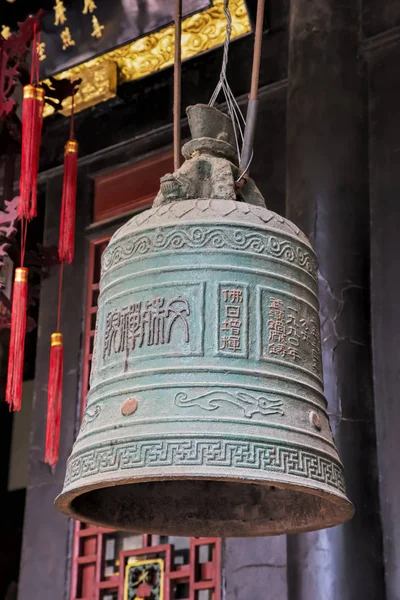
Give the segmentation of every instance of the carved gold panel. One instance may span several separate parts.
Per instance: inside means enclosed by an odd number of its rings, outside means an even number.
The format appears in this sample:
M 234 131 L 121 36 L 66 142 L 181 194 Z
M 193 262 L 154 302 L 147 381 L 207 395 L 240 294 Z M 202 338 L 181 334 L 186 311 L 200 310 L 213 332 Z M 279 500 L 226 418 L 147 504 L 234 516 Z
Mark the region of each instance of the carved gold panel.
M 75 113 L 116 96 L 117 85 L 136 80 L 156 72 L 173 64 L 174 44 L 174 29 L 171 25 L 160 30 L 58 74 L 56 78 L 82 79 L 82 83 L 75 99 Z M 219 46 L 224 42 L 226 31 L 226 20 L 223 10 L 224 0 L 213 0 L 211 7 L 188 17 L 182 21 L 182 60 L 187 59 Z M 232 40 L 251 32 L 251 24 L 245 0 L 230 0 L 229 5 L 232 16 Z M 69 115 L 71 111 L 71 99 L 67 99 L 63 104 L 62 114 Z M 54 111 L 50 105 L 45 106 L 45 116 L 51 115 Z

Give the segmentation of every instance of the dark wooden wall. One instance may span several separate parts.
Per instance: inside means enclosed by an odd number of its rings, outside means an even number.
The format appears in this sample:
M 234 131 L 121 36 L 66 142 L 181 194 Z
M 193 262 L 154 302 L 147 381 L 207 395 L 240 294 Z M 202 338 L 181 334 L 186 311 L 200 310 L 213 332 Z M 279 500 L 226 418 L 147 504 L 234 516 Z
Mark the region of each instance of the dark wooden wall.
M 400 322 L 398 315 L 400 236 L 400 2 L 396 0 L 342 0 L 318 0 L 292 0 L 292 4 L 319 15 L 319 25 L 313 32 L 311 18 L 305 15 L 296 34 L 310 46 L 289 43 L 289 1 L 274 0 L 268 7 L 262 59 L 260 109 L 252 174 L 271 208 L 283 215 L 287 196 L 289 213 L 313 235 L 316 216 L 323 219 L 320 239 L 312 238 L 333 282 L 342 290 L 346 277 L 354 278 L 355 286 L 346 298 L 341 326 L 351 341 L 344 342 L 338 353 L 326 344 L 325 349 L 335 355 L 336 386 L 329 388 L 334 407 L 345 396 L 344 412 L 332 410 L 332 420 L 347 471 L 350 492 L 356 503 L 357 517 L 351 525 L 308 537 L 225 541 L 224 586 L 226 600 L 356 600 L 400 600 L 400 476 L 397 466 L 400 444 L 399 366 Z M 62 485 L 66 458 L 71 451 L 78 415 L 79 373 L 85 279 L 86 227 L 92 218 L 93 178 L 172 148 L 172 70 L 168 70 L 141 81 L 121 86 L 115 100 L 77 115 L 76 124 L 80 148 L 78 201 L 77 254 L 74 265 L 67 269 L 63 300 L 66 337 L 65 392 L 60 463 L 53 474 L 42 462 L 47 375 L 48 341 L 53 327 L 57 281 L 56 271 L 43 285 L 38 335 L 36 385 L 19 600 L 68 598 L 68 588 L 71 529 L 67 520 L 56 513 L 52 503 Z M 45 243 L 56 242 L 62 168 L 63 141 L 67 136 L 68 121 L 58 115 L 47 120 L 44 138 L 40 182 L 47 203 Z M 183 105 L 208 101 L 217 80 L 221 50 L 185 62 L 183 70 Z M 234 93 L 245 103 L 250 74 L 252 41 L 248 36 L 231 46 L 229 76 Z M 318 49 L 314 39 L 326 29 L 327 41 Z M 338 310 L 324 293 L 322 310 Z M 296 29 L 298 14 L 292 7 L 291 36 Z M 303 176 L 308 178 L 307 186 L 297 187 Z M 183 135 L 188 135 L 183 113 Z
M 400 406 L 399 401 L 400 379 L 400 331 L 399 302 L 400 284 L 399 280 L 400 260 L 400 205 L 399 201 L 400 181 L 400 79 L 397 74 L 400 57 L 400 6 L 398 2 L 385 0 L 379 22 L 379 38 L 369 40 L 365 46 L 369 67 L 370 186 L 371 260 L 371 303 L 373 350 L 373 372 L 375 388 L 375 417 L 377 434 L 381 508 L 387 593 L 388 600 L 398 600 L 400 596 L 400 472 L 397 466 L 397 458 L 400 454 Z M 373 30 L 374 16 L 379 12 L 376 7 L 372 7 L 365 27 Z

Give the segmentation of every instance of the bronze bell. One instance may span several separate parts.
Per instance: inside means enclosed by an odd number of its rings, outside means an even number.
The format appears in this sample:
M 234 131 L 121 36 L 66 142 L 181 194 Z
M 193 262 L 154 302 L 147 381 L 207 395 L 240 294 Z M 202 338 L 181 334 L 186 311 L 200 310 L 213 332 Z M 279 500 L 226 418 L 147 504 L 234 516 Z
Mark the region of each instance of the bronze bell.
M 199 105 L 187 109 L 192 139 L 182 147 L 186 161 L 178 171 L 161 179 L 161 188 L 151 209 L 135 216 L 115 233 L 103 255 L 90 390 L 83 421 L 68 464 L 64 488 L 56 503 L 59 510 L 75 518 L 98 525 L 141 532 L 193 536 L 255 536 L 308 531 L 333 526 L 350 519 L 354 508 L 346 496 L 343 470 L 331 433 L 323 390 L 318 310 L 316 257 L 306 237 L 291 222 L 268 210 L 261 194 L 251 179 L 238 189 L 238 161 L 231 119 L 211 106 Z

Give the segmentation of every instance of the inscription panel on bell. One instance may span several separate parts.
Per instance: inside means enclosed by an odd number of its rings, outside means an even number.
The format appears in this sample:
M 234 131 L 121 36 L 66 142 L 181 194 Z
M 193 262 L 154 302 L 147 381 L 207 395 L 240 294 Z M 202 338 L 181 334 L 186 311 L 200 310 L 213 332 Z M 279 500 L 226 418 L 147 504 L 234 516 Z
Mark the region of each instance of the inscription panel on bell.
M 280 293 L 266 288 L 258 287 L 258 298 L 260 321 L 259 339 L 260 343 L 260 359 L 265 360 L 279 360 L 308 369 L 311 373 L 322 379 L 321 353 L 319 319 L 318 314 L 314 308 L 297 297 Z
M 218 319 L 217 354 L 238 357 L 248 357 L 248 290 L 246 284 L 231 283 L 227 283 L 220 283 L 218 286 Z
M 104 304 L 103 326 L 99 331 L 100 339 L 97 347 L 104 366 L 128 358 L 151 358 L 166 356 L 199 355 L 203 354 L 204 306 L 204 289 L 205 283 L 192 284 L 173 283 L 163 286 L 148 286 L 143 289 L 133 290 Z

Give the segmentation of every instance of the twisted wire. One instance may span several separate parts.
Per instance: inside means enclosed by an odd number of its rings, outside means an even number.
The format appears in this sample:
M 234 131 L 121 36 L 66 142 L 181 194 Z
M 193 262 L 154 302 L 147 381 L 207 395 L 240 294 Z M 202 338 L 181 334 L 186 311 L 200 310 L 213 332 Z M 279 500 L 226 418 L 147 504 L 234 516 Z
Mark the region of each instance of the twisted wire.
M 219 80 L 209 102 L 210 107 L 214 105 L 220 93 L 223 92 L 224 97 L 227 105 L 229 115 L 232 121 L 238 158 L 240 157 L 244 134 L 244 129 L 246 122 L 242 112 L 231 89 L 227 79 L 227 70 L 229 55 L 229 47 L 231 39 L 232 29 L 232 19 L 229 7 L 229 0 L 224 0 L 224 8 L 223 8 L 227 23 L 226 28 L 226 34 L 224 42 L 223 55 Z

